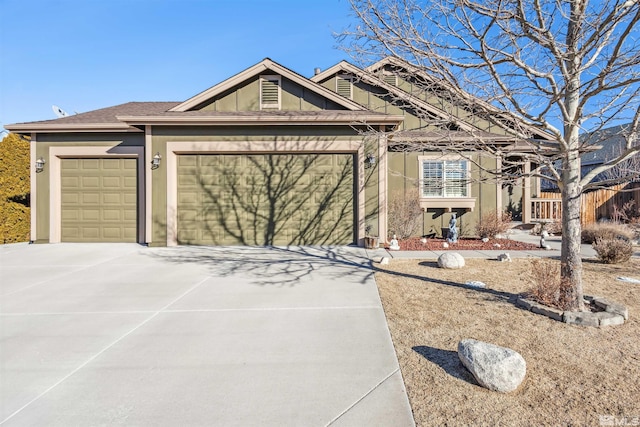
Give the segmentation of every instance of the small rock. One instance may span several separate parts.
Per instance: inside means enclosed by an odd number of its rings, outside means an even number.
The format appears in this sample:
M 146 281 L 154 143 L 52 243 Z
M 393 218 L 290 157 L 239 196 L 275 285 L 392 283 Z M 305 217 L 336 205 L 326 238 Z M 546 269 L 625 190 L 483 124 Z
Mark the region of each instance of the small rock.
M 427 238 L 422 237 L 424 238 L 421 239 L 421 243 L 424 244 L 428 243 L 427 242 Z
M 497 260 L 501 262 L 506 262 L 504 261 L 511 262 L 512 262 L 509 253 L 502 253 L 497 256 Z
M 604 298 L 600 297 L 595 297 L 591 300 L 594 304 L 607 312 L 615 314 L 622 316 L 624 320 L 628 320 L 629 316 L 627 307 L 621 304 L 614 302 L 609 301 Z
M 474 376 L 480 385 L 491 390 L 507 393 L 516 390 L 525 378 L 526 372 L 526 363 L 522 356 L 514 350 L 502 347 L 492 344 L 472 339 L 463 339 L 458 345 L 458 354 L 460 359 L 463 364 Z
M 478 281 L 469 281 L 464 284 L 467 286 L 477 288 L 486 288 L 486 284 L 482 282 Z
M 485 237 L 480 240 L 483 240 L 481 241 L 485 243 L 489 242 L 489 238 Z
M 599 327 L 606 326 L 611 326 L 620 325 L 624 324 L 625 319 L 620 315 L 608 312 L 599 312 L 594 314 L 599 318 Z
M 458 269 L 464 267 L 465 261 L 463 257 L 459 253 L 453 252 L 448 252 L 439 256 L 437 261 L 440 268 L 453 269 Z
M 443 242 L 443 248 L 448 248 L 449 246 L 450 245 L 446 242 Z
M 559 321 L 563 321 L 563 316 L 564 312 L 561 310 L 534 302 L 530 310 L 534 313 L 544 315 L 552 319 Z
M 563 320 L 565 323 L 578 325 L 583 326 L 587 326 L 598 327 L 600 323 L 599 318 L 594 314 L 596 313 L 587 312 L 565 311 L 563 315 Z
M 502 247 L 501 246 L 499 243 L 495 243 L 494 242 L 493 247 L 498 248 Z
M 390 261 L 389 257 L 382 257 L 382 258 L 380 262 L 381 265 L 388 265 Z

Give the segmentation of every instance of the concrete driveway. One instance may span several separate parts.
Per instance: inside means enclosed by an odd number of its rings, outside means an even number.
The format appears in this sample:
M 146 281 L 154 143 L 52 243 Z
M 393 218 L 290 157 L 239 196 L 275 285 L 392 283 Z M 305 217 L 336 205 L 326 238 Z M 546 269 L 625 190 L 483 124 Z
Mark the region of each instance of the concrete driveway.
M 207 248 L 199 247 L 149 248 L 127 244 L 69 244 L 35 245 L 20 244 L 0 246 L 0 411 L 0 425 L 149 425 L 194 426 L 198 425 L 411 426 L 413 419 L 369 262 L 362 248 Z

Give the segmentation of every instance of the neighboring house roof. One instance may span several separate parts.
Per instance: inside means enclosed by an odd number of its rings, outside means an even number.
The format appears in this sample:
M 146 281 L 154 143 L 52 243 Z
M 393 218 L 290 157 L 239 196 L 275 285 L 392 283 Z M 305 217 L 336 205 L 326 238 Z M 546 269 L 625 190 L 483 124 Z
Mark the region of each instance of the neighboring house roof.
M 435 78 L 417 67 L 399 58 L 393 57 L 386 57 L 366 68 L 365 71 L 370 74 L 375 74 L 376 71 L 388 65 L 399 68 L 405 69 L 408 73 L 440 86 L 445 89 L 450 88 L 449 83 Z M 505 122 L 509 123 L 513 122 L 513 118 L 505 115 L 503 111 L 491 104 L 481 99 L 470 94 L 467 94 L 467 102 L 471 105 L 477 105 L 487 112 L 497 121 Z M 553 136 L 529 123 L 524 118 L 518 119 L 518 125 L 523 127 L 533 138 L 547 140 L 552 140 Z M 452 93 L 460 92 L 456 89 L 451 88 Z
M 630 123 L 600 130 L 586 134 L 581 137 L 582 143 L 591 148 L 590 152 L 581 155 L 581 166 L 593 166 L 602 164 L 620 155 L 624 150 L 626 142 L 624 132 L 630 127 Z M 640 144 L 640 139 L 637 143 Z
M 180 111 L 184 112 L 196 107 L 221 94 L 246 80 L 269 71 L 273 72 L 282 76 L 342 106 L 349 110 L 362 110 L 366 109 L 359 104 L 341 96 L 334 92 L 267 58 L 266 59 L 220 83 L 198 94 L 184 102 L 170 109 L 170 111 Z

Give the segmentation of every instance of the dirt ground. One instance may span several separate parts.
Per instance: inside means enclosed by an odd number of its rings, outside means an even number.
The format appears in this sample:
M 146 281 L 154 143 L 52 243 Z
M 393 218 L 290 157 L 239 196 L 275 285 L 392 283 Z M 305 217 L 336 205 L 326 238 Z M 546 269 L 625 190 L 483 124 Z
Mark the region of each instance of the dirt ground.
M 583 262 L 585 294 L 601 296 L 627 305 L 631 318 L 622 326 L 592 328 L 569 325 L 515 307 L 516 295 L 529 289 L 531 259 L 515 259 L 510 264 L 490 260 L 468 259 L 463 270 L 439 270 L 435 261 L 394 261 L 388 266 L 377 265 L 376 279 L 416 422 L 420 426 L 450 425 L 525 426 L 560 425 L 566 426 L 601 425 L 601 416 L 615 416 L 617 422 L 625 416 L 628 424 L 640 419 L 640 285 L 616 280 L 620 275 L 640 279 L 640 260 L 634 259 L 623 265 L 607 265 L 592 261 Z M 457 343 L 464 338 L 472 338 L 511 348 L 519 352 L 527 362 L 527 376 L 518 390 L 507 395 L 481 388 L 457 358 Z M 471 279 L 487 284 L 487 289 L 470 289 L 460 286 Z

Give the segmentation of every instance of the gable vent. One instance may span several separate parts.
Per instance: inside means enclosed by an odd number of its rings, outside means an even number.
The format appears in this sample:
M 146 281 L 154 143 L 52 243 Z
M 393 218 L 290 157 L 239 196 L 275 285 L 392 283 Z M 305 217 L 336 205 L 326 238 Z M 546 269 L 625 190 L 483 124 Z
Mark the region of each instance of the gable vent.
M 384 82 L 390 85 L 397 86 L 397 76 L 394 74 L 384 74 L 383 77 Z
M 340 95 L 348 99 L 352 99 L 352 78 L 348 76 L 337 76 L 336 83 L 336 92 Z
M 260 91 L 261 89 L 260 98 L 261 108 L 266 109 L 280 109 L 280 82 L 281 84 L 280 76 L 261 76 L 260 83 Z

